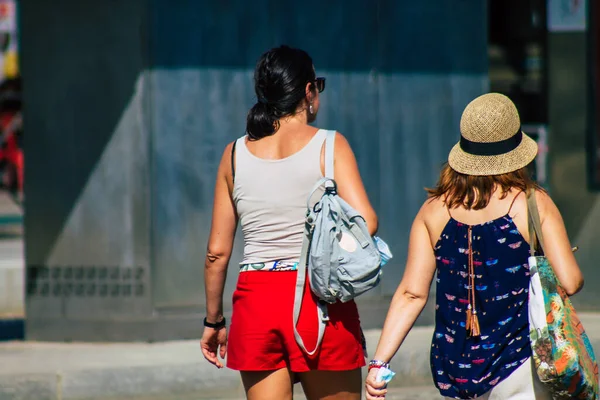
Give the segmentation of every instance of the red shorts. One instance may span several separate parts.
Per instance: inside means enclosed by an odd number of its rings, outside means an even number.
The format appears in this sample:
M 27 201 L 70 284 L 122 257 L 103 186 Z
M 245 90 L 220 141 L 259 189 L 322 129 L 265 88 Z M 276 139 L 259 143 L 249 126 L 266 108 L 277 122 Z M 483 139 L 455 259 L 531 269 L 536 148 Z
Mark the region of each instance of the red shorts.
M 233 295 L 233 311 L 228 341 L 227 367 L 235 370 L 250 371 L 275 370 L 287 367 L 293 372 L 305 372 L 311 370 L 323 370 L 340 371 L 357 369 L 365 365 L 362 335 L 357 307 L 354 301 L 328 305 L 329 320 L 320 349 L 313 357 L 308 357 L 296 343 L 293 331 L 293 311 L 296 277 L 297 271 L 251 271 L 240 273 L 236 289 Z M 298 330 L 308 350 L 312 350 L 316 343 L 318 331 L 318 322 L 316 298 L 306 284 L 298 326 Z

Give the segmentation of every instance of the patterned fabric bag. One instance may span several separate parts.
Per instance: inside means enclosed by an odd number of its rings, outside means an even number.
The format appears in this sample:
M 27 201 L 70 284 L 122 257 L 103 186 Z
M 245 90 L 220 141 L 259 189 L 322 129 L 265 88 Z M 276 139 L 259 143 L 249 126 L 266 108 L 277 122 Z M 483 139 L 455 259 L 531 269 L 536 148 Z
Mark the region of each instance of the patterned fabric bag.
M 535 254 L 538 242 L 543 255 L 544 244 L 539 215 L 533 189 L 528 194 L 528 215 L 531 255 L 529 262 L 531 277 L 529 295 L 529 311 L 530 339 L 535 367 L 539 378 L 553 394 L 554 399 L 574 399 L 595 400 L 599 399 L 599 386 L 598 365 L 590 342 L 568 296 L 561 286 L 550 264 L 545 256 Z

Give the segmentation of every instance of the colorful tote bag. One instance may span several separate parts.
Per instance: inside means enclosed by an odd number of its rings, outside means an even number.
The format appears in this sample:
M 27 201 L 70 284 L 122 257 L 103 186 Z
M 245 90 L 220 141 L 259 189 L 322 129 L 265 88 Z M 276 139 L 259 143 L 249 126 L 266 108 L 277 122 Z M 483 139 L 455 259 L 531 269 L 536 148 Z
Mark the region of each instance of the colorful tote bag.
M 576 399 L 595 400 L 600 399 L 598 365 L 590 342 L 568 296 L 561 286 L 550 264 L 545 256 L 536 254 L 536 248 L 538 243 L 543 254 L 544 245 L 540 221 L 534 191 L 529 191 L 528 196 L 528 216 L 531 247 L 531 255 L 529 262 L 531 277 L 529 295 L 529 311 L 530 339 L 535 367 L 539 378 L 553 394 L 554 399 Z

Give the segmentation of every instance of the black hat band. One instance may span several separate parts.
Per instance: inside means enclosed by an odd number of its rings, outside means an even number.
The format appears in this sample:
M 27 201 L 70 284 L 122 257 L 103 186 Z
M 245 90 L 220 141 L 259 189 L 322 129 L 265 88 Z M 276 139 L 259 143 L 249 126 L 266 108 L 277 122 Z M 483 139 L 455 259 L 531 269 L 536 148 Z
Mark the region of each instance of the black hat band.
M 482 156 L 493 156 L 507 153 L 517 148 L 523 140 L 523 134 L 520 126 L 519 130 L 512 136 L 504 140 L 496 142 L 474 142 L 464 138 L 461 134 L 460 143 L 460 148 L 465 152 L 473 155 Z

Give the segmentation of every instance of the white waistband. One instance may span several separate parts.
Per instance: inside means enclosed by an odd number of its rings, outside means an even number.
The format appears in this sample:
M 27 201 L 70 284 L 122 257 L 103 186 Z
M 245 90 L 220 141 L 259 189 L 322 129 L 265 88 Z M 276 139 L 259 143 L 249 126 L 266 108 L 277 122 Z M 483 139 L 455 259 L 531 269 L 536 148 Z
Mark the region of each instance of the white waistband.
M 272 261 L 274 262 L 254 263 L 244 264 L 240 265 L 240 272 L 261 271 L 293 271 L 297 270 L 298 266 L 298 262 L 288 261 Z

